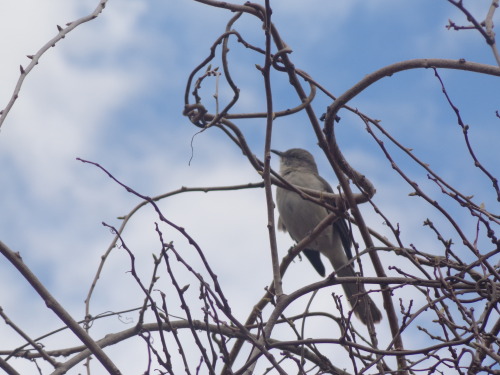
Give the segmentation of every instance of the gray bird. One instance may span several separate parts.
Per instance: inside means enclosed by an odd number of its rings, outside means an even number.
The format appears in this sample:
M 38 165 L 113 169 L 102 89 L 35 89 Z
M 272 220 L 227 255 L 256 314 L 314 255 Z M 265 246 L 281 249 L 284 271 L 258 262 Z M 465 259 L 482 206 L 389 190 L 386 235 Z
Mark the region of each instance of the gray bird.
M 346 265 L 352 257 L 351 248 L 351 239 L 345 219 L 340 218 L 327 228 L 302 251 L 321 276 L 325 276 L 325 268 L 320 257 L 320 253 L 329 259 L 338 276 L 356 276 L 352 264 Z M 313 202 L 303 199 L 295 192 L 279 187 L 276 194 L 277 205 L 280 216 L 278 222 L 278 229 L 289 233 L 293 240 L 298 242 L 308 235 L 329 213 L 327 209 Z M 318 173 L 317 166 L 313 157 L 307 150 L 295 148 L 284 152 L 270 150 L 280 156 L 280 174 L 289 183 L 296 186 L 332 193 L 332 187 Z M 348 300 L 356 315 L 366 325 L 368 321 L 368 314 L 371 314 L 374 324 L 382 319 L 381 313 L 371 298 L 366 294 L 363 284 L 345 283 L 343 287 Z

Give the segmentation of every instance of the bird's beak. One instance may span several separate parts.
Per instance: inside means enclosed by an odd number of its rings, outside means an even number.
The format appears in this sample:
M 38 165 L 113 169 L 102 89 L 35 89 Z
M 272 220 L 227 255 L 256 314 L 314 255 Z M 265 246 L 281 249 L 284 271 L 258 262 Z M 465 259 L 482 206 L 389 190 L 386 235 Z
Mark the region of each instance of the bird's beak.
M 270 151 L 275 154 L 281 157 L 282 157 L 283 153 L 279 151 L 272 149 Z

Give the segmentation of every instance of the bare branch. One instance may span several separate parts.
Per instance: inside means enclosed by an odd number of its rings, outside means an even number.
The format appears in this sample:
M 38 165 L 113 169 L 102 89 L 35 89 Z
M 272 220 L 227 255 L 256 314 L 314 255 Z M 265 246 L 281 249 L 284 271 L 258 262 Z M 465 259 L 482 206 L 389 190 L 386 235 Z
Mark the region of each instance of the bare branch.
M 11 109 L 19 96 L 20 91 L 24 81 L 27 76 L 38 63 L 40 59 L 51 47 L 55 47 L 56 44 L 63 39 L 73 30 L 83 24 L 97 18 L 104 9 L 108 0 L 100 0 L 94 11 L 88 15 L 68 23 L 64 28 L 58 25 L 57 24 L 58 34 L 50 40 L 43 46 L 40 49 L 36 54 L 27 56 L 31 61 L 27 68 L 20 67 L 21 73 L 16 85 L 13 93 L 7 105 L 0 113 L 0 129 Z

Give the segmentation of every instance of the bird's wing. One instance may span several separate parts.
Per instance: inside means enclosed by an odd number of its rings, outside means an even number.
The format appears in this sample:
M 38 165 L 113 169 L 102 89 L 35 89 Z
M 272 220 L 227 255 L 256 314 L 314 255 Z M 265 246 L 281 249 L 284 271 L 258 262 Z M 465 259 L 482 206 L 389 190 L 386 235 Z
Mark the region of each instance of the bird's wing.
M 325 276 L 325 268 L 320 257 L 320 252 L 315 250 L 309 249 L 304 249 L 303 252 L 304 254 L 313 266 L 316 271 L 323 277 Z M 283 222 L 279 216 L 278 223 L 278 229 L 285 232 L 287 231 L 285 226 Z
M 349 260 L 352 259 L 351 241 L 351 237 L 350 232 L 345 219 L 341 218 L 338 219 L 338 220 L 333 223 L 334 229 L 335 230 L 339 233 L 344 249 Z
M 344 250 L 349 260 L 352 258 L 352 253 L 351 246 L 352 244 L 350 232 L 345 219 L 341 218 L 335 221 L 332 225 L 334 230 L 338 232 L 340 236 Z M 330 185 L 325 179 L 318 175 L 317 174 L 318 179 L 322 182 L 324 190 L 330 193 L 333 193 L 333 190 Z
M 323 277 L 325 276 L 325 268 L 320 257 L 320 252 L 315 250 L 309 249 L 304 249 L 303 252 L 304 254 L 313 266 L 316 271 Z

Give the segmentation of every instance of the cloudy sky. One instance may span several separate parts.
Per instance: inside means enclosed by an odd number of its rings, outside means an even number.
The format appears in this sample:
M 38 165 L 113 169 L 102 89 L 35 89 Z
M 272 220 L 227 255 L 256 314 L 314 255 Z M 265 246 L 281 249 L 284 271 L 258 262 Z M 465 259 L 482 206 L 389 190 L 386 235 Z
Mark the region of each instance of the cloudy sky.
M 190 72 L 203 61 L 233 13 L 187 0 L 171 2 L 123 0 L 109 3 L 98 18 L 77 28 L 43 55 L 38 65 L 25 79 L 19 98 L 3 123 L 0 134 L 0 240 L 23 257 L 24 261 L 77 320 L 85 316 L 84 302 L 101 258 L 114 237 L 102 222 L 119 227 L 119 218 L 141 202 L 94 166 L 77 161 L 77 157 L 99 163 L 122 182 L 144 195 L 154 196 L 183 187 L 220 186 L 262 181 L 235 145 L 217 128 L 200 133 L 182 114 L 185 85 Z M 464 17 L 445 0 L 299 1 L 273 1 L 273 21 L 292 51 L 292 62 L 338 96 L 369 73 L 394 62 L 416 58 L 461 59 L 495 65 L 491 51 L 477 31 L 447 31 L 448 18 L 465 25 Z M 182 194 L 158 203 L 166 217 L 190 233 L 202 248 L 219 279 L 237 317 L 243 320 L 272 280 L 264 189 Z M 349 103 L 379 121 L 385 128 L 448 181 L 495 212 L 496 197 L 489 181 L 473 167 L 454 113 L 447 104 L 432 70 L 413 70 L 380 81 Z M 377 186 L 376 203 L 390 219 L 400 224 L 405 245 L 413 244 L 424 251 L 433 252 L 434 236 L 421 225 L 425 219 L 442 220 L 435 210 L 408 196 L 412 189 L 400 180 L 358 119 L 344 110 L 338 130 L 339 143 L 348 160 Z M 62 26 L 93 11 L 97 1 L 55 0 L 47 1 L 19 0 L 0 3 L 0 108 L 7 106 L 19 76 L 19 67 L 30 64 L 26 55 L 32 55 L 57 34 L 57 24 Z M 498 176 L 499 102 L 498 77 L 440 70 L 448 91 L 470 128 L 470 140 L 484 166 Z M 63 325 L 8 262 L 0 258 L 0 307 L 33 338 Z M 91 315 L 139 307 L 144 297 L 129 273 L 130 259 L 122 249 L 114 249 L 106 263 L 91 303 Z M 233 77 L 242 92 L 235 112 L 265 112 L 262 77 L 254 65 L 263 63 L 263 58 L 231 40 L 229 54 Z M 133 250 L 146 285 L 151 275 L 153 253 L 157 254 L 160 247 L 153 223 L 159 219 L 151 208 L 145 207 L 131 220 L 123 236 L 129 248 Z M 309 149 L 316 157 L 322 174 L 335 186 L 335 178 L 319 148 L 304 113 L 276 120 L 272 143 L 277 150 L 298 147 Z M 290 267 L 284 286 L 286 293 L 320 279 L 308 263 L 297 261 Z M 292 108 L 299 103 L 283 73 L 272 72 L 275 110 Z M 236 121 L 256 155 L 263 158 L 265 123 L 263 119 Z M 145 370 L 145 351 L 140 343 L 142 361 L 129 361 L 133 345 L 110 349 L 111 357 L 130 374 Z M 264 47 L 263 31 L 258 21 L 246 15 L 233 26 L 248 42 Z M 123 319 L 111 318 L 91 331 L 95 338 L 133 326 L 137 315 L 125 314 Z M 202 266 L 192 247 L 174 230 L 163 225 L 163 233 L 196 268 Z M 435 198 L 440 193 L 408 158 L 395 152 L 396 161 Z M 7 325 L 0 323 L 0 351 L 23 343 Z M 215 80 L 209 80 L 201 90 L 208 108 L 214 108 Z M 381 218 L 365 207 L 367 224 L 389 236 Z M 471 0 L 469 8 L 479 20 L 483 20 L 490 2 Z M 61 335 L 46 342 L 53 349 L 77 343 L 70 335 Z M 191 285 L 193 301 L 197 301 L 197 282 L 179 266 L 179 280 Z M 475 222 L 466 216 L 457 219 L 468 236 L 474 236 Z M 315 309 L 326 310 L 332 305 L 328 291 L 315 300 Z M 319 118 L 331 101 L 318 94 L 314 107 Z M 293 242 L 284 234 L 278 236 L 281 257 Z M 222 76 L 219 91 L 222 106 L 231 96 Z M 12 361 L 14 367 L 34 372 L 34 366 Z M 455 235 L 444 222 L 441 229 L 448 238 Z M 172 314 L 183 315 L 178 304 L 172 303 Z M 157 286 L 168 290 L 168 276 Z M 442 202 L 455 213 L 455 204 L 446 200 Z M 292 305 L 290 313 L 303 311 Z M 366 258 L 366 273 L 372 271 Z M 84 371 L 79 366 L 69 373 Z

